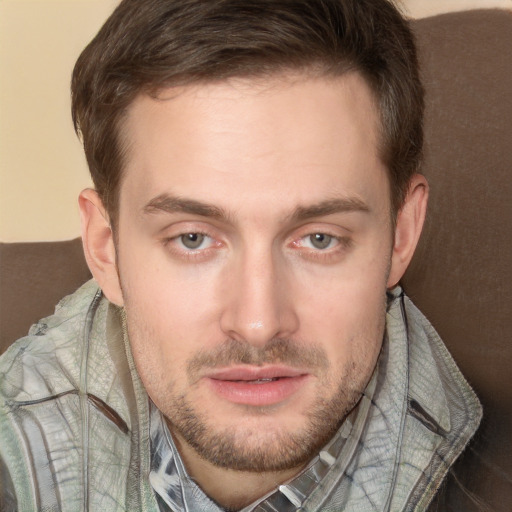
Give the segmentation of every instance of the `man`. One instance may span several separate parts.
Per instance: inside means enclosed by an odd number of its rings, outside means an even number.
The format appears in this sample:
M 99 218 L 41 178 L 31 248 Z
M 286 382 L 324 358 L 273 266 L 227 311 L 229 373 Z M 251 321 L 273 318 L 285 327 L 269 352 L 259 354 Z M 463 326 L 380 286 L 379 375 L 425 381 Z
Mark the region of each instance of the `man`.
M 74 124 L 81 135 L 96 190 L 84 190 L 79 198 L 85 255 L 95 280 L 84 285 L 5 354 L 1 363 L 0 448 L 4 509 L 35 510 L 349 511 L 426 510 L 450 467 L 476 430 L 481 414 L 479 403 L 431 326 L 397 286 L 412 257 L 425 215 L 429 187 L 418 171 L 421 152 L 423 99 L 412 37 L 405 21 L 388 0 L 124 0 L 80 57 L 74 71 L 72 87 Z

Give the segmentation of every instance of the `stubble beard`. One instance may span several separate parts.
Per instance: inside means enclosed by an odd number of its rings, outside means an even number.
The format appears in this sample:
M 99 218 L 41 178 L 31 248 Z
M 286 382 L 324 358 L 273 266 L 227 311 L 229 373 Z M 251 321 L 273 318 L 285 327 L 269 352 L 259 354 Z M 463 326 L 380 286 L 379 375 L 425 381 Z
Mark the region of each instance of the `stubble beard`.
M 371 374 L 356 364 L 351 364 L 339 372 L 341 377 L 334 388 L 334 392 L 328 399 L 317 396 L 310 410 L 305 411 L 303 425 L 292 431 L 283 428 L 271 431 L 265 428 L 253 429 L 241 427 L 235 423 L 227 427 L 220 428 L 197 409 L 185 395 L 173 396 L 171 392 L 163 410 L 172 413 L 165 417 L 171 432 L 184 440 L 201 458 L 218 467 L 232 470 L 263 473 L 283 471 L 302 466 L 314 457 L 333 436 L 349 413 L 360 399 Z M 269 347 L 269 352 L 282 352 L 280 357 L 270 356 L 266 358 L 274 362 L 285 362 L 296 363 L 298 358 L 327 368 L 328 363 L 321 349 L 308 348 L 306 355 L 286 340 L 277 340 L 273 347 Z M 231 341 L 221 357 L 199 356 L 189 364 L 189 374 L 199 368 L 208 360 L 214 365 L 225 360 L 256 363 L 254 357 L 246 355 L 253 350 L 246 346 L 238 346 L 237 342 Z M 332 381 L 326 377 L 317 387 L 317 395 L 324 389 L 332 389 Z M 248 414 L 265 416 L 272 413 L 264 410 L 247 406 Z M 246 358 L 240 355 L 245 352 Z

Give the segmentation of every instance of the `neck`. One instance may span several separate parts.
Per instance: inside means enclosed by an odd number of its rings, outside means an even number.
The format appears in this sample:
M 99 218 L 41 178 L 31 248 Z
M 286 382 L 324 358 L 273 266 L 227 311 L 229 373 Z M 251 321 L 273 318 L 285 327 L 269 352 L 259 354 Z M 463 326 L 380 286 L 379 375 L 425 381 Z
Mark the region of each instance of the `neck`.
M 304 465 L 283 471 L 269 472 L 260 472 L 238 471 L 215 466 L 199 456 L 195 450 L 178 434 L 173 433 L 173 438 L 188 473 L 207 495 L 220 506 L 230 511 L 240 510 L 275 489 L 280 485 L 296 476 L 303 469 Z

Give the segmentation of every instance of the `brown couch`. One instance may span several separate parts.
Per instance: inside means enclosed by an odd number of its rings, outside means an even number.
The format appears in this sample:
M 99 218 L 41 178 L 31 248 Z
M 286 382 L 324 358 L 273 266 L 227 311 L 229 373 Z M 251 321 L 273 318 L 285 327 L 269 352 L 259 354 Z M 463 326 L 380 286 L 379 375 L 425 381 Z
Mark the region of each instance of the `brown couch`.
M 403 281 L 405 290 L 434 324 L 483 403 L 484 419 L 479 432 L 456 466 L 437 502 L 437 510 L 464 512 L 476 510 L 507 512 L 512 510 L 512 91 L 512 14 L 495 9 L 449 14 L 415 21 L 427 97 L 425 174 L 431 185 L 431 201 L 426 229 L 415 258 Z M 0 244 L 0 352 L 26 331 L 31 323 L 52 312 L 54 304 L 64 295 L 71 292 L 90 276 L 82 255 L 79 240 L 63 242 L 14 244 Z

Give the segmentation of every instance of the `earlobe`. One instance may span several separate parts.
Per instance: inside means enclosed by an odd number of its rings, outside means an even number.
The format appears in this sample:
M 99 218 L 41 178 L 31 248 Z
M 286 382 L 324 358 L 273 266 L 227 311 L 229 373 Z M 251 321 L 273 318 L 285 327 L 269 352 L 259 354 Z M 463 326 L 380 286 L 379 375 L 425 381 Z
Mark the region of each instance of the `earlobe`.
M 426 213 L 428 198 L 428 184 L 424 176 L 417 174 L 411 178 L 408 192 L 404 203 L 398 214 L 396 224 L 390 272 L 387 285 L 390 288 L 394 287 L 402 277 L 406 270 L 411 260 L 417 245 L 422 229 Z
M 79 196 L 79 204 L 81 220 L 81 231 L 85 257 L 90 270 L 106 297 L 115 304 L 122 306 L 123 300 L 116 263 L 116 253 L 112 231 L 107 213 L 97 192 L 92 189 L 84 189 Z

